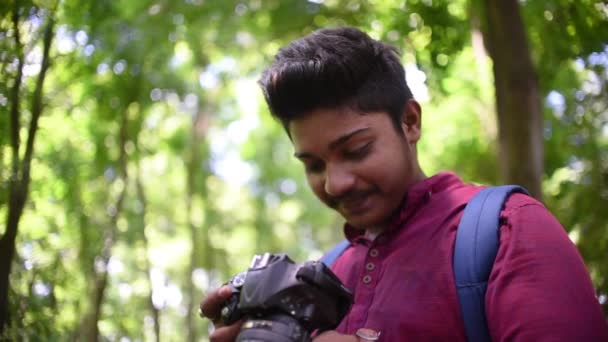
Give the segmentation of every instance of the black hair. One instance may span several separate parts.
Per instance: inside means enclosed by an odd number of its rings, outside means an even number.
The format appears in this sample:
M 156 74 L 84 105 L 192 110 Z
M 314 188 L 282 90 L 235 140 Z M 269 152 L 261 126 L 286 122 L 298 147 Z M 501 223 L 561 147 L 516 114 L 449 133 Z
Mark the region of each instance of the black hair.
M 389 115 L 394 126 L 399 130 L 401 117 L 407 100 L 413 97 L 405 79 L 405 73 L 396 48 L 373 39 L 358 29 L 347 27 L 321 29 L 297 40 L 279 50 L 271 66 L 263 72 L 259 82 L 272 115 L 281 122 L 289 134 L 288 126 L 291 121 L 305 115 L 314 109 L 334 109 L 344 107 L 363 112 L 382 111 Z

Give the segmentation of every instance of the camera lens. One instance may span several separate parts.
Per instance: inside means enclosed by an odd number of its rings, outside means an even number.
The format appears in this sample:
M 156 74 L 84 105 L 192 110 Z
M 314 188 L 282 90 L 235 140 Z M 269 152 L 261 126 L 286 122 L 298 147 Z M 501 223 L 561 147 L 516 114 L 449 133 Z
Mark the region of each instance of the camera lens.
M 311 340 L 307 331 L 300 325 L 296 319 L 288 315 L 277 314 L 262 318 L 249 320 L 244 323 L 236 341 L 241 342 L 307 342 Z

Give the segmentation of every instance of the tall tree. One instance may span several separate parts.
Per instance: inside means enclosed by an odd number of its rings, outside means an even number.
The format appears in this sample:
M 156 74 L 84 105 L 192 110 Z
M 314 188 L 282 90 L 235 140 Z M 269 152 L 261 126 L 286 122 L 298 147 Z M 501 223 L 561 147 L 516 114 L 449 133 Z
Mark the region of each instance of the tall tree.
M 200 192 L 205 190 L 200 181 L 206 178 L 207 171 L 201 170 L 204 158 L 208 157 L 205 140 L 209 124 L 208 113 L 199 109 L 194 115 L 189 140 L 189 150 L 184 158 L 186 173 L 186 181 L 187 187 L 185 195 L 186 211 L 186 216 L 188 220 L 188 229 L 190 240 L 190 258 L 188 268 L 186 272 L 186 299 L 187 307 L 192 311 L 197 308 L 200 294 L 196 292 L 193 282 L 189 281 L 197 268 L 211 265 L 210 257 L 213 253 L 213 247 L 209 244 L 208 228 L 196 222 L 193 218 L 204 214 L 205 221 L 210 220 L 213 214 L 211 206 L 207 205 L 203 208 L 198 208 L 193 204 L 197 198 L 204 200 L 208 197 Z M 197 333 L 195 316 L 191 314 L 185 316 L 187 337 L 186 341 L 193 342 L 197 340 Z M 204 213 L 196 213 L 193 211 L 203 209 Z
M 153 321 L 154 341 L 156 342 L 160 342 L 160 333 L 161 329 L 160 322 L 160 310 L 155 305 L 153 298 L 153 282 L 151 274 L 152 269 L 149 257 L 149 239 L 146 230 L 146 218 L 148 202 L 143 184 L 141 180 L 141 163 L 138 159 L 136 167 L 136 178 L 135 182 L 137 195 L 137 198 L 141 206 L 141 216 L 140 220 L 141 228 L 141 237 L 144 247 L 145 254 L 144 269 L 148 280 L 149 292 L 147 300 L 150 312 L 151 312 Z
M 118 176 L 117 181 L 121 182 L 121 188 L 116 196 L 113 203 L 109 203 L 110 210 L 109 215 L 109 222 L 105 225 L 103 237 L 103 245 L 100 254 L 95 260 L 94 265 L 90 265 L 94 268 L 94 275 L 89 300 L 90 301 L 88 310 L 82 322 L 82 335 L 84 340 L 89 341 L 94 341 L 99 340 L 99 329 L 98 325 L 99 321 L 102 316 L 102 306 L 104 302 L 109 282 L 109 276 L 108 271 L 113 249 L 116 243 L 118 232 L 117 223 L 121 214 L 122 216 L 128 185 L 130 180 L 128 170 L 128 161 L 125 147 L 129 138 L 128 133 L 128 114 L 122 112 L 120 126 L 118 134 L 119 146 L 117 165 Z
M 540 90 L 537 75 L 530 51 L 525 27 L 520 13 L 519 2 L 515 0 L 484 0 L 479 2 L 482 21 L 482 31 L 485 44 L 493 61 L 493 67 L 496 102 L 496 113 L 498 118 L 499 158 L 504 181 L 524 185 L 535 198 L 542 199 L 543 155 L 543 114 L 541 108 Z
M 8 296 L 9 292 L 9 277 L 16 248 L 15 244 L 19 228 L 19 224 L 29 193 L 31 167 L 39 119 L 43 111 L 43 95 L 45 79 L 50 63 L 50 51 L 54 33 L 55 20 L 54 15 L 54 8 L 46 9 L 37 9 L 37 14 L 44 18 L 45 22 L 42 31 L 41 46 L 42 44 L 42 58 L 40 62 L 40 68 L 31 97 L 29 115 L 29 122 L 25 139 L 25 151 L 21 152 L 21 135 L 22 123 L 27 116 L 24 112 L 23 106 L 28 102 L 21 96 L 24 89 L 23 76 L 26 54 L 30 52 L 26 50 L 21 33 L 23 23 L 28 20 L 23 15 L 30 11 L 30 7 L 23 4 L 19 1 L 15 0 L 11 17 L 14 54 L 17 61 L 16 73 L 13 79 L 10 101 L 11 175 L 8 184 L 8 207 L 5 232 L 0 239 L 0 337 L 3 333 L 10 321 Z M 36 45 L 29 42 L 28 46 Z

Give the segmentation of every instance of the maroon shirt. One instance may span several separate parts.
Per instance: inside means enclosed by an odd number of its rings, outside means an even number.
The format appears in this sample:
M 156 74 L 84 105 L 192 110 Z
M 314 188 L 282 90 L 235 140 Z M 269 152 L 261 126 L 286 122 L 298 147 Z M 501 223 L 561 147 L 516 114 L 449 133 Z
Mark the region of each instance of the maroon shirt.
M 332 269 L 355 296 L 354 306 L 336 330 L 342 333 L 354 334 L 358 328 L 370 328 L 381 332 L 380 341 L 465 341 L 465 334 L 453 277 L 452 258 L 457 227 L 466 203 L 482 188 L 465 184 L 453 173 L 441 173 L 412 186 L 399 213 L 386 231 L 373 241 L 366 239 L 361 231 L 345 225 L 345 234 L 352 244 L 334 264 Z M 500 247 L 491 273 L 485 300 L 488 325 L 493 341 L 608 341 L 608 328 L 584 264 L 578 252 L 559 223 L 538 201 L 521 194 L 513 194 L 507 201 L 501 215 Z

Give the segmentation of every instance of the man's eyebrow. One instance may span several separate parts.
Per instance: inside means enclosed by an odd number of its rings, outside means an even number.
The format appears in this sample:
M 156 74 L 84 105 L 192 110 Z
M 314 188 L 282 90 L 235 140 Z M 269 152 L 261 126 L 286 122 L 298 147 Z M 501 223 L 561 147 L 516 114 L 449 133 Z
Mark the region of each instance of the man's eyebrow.
M 332 150 L 336 148 L 347 141 L 352 137 L 361 132 L 369 130 L 369 127 L 364 127 L 351 132 L 346 134 L 336 139 L 329 144 L 329 149 Z
M 343 135 L 329 143 L 329 149 L 331 150 L 335 149 L 340 145 L 344 143 L 354 136 L 362 132 L 369 130 L 369 127 L 365 127 L 358 129 L 344 135 Z M 295 151 L 294 156 L 299 159 L 307 158 L 311 158 L 313 156 L 306 152 L 296 152 Z

